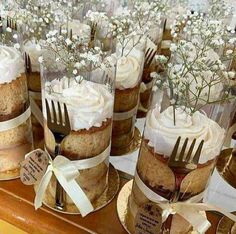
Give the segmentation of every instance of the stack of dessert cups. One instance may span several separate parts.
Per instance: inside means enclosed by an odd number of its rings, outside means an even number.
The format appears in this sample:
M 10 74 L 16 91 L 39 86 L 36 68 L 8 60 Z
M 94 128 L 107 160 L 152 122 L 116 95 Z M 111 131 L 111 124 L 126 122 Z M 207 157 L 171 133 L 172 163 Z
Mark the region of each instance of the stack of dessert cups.
M 130 153 L 130 146 L 132 145 L 134 138 L 135 125 L 139 102 L 139 97 L 141 80 L 143 72 L 144 56 L 146 48 L 146 37 L 139 35 L 132 38 L 127 38 L 128 42 L 124 48 L 117 43 L 117 69 L 116 76 L 115 95 L 114 114 L 113 119 L 112 142 L 112 146 L 111 155 L 116 156 L 125 154 Z M 137 45 L 134 48 L 133 45 Z
M 32 130 L 30 116 L 31 113 L 29 104 L 27 84 L 27 79 L 25 73 L 25 68 L 23 54 L 20 50 L 20 46 L 21 36 L 16 32 L 15 24 L 16 23 L 9 19 L 8 23 L 11 22 L 7 29 L 5 27 L 0 35 L 0 65 L 1 69 L 0 82 L 0 142 L 0 180 L 4 180 L 13 179 L 19 177 L 20 165 L 21 161 L 23 161 L 26 154 L 31 151 L 33 147 Z M 11 36 L 14 35 L 14 38 Z
M 64 62 L 68 58 L 63 55 L 58 60 L 58 54 L 54 54 L 55 56 L 46 53 L 41 67 L 42 93 L 43 112 L 44 122 L 45 148 L 52 157 L 55 158 L 55 139 L 53 135 L 53 130 L 48 128 L 47 120 L 46 99 L 51 110 L 53 101 L 58 115 L 58 109 L 57 105 L 61 105 L 63 111 L 63 105 L 66 104 L 69 116 L 71 132 L 65 136 L 60 145 L 62 155 L 72 161 L 83 161 L 88 159 L 100 160 L 100 158 L 104 158 L 102 162 L 95 166 L 88 167 L 87 169 L 80 170 L 80 174 L 76 179 L 76 181 L 84 192 L 96 210 L 100 198 L 108 189 L 109 161 L 111 138 L 114 97 L 115 68 L 111 67 L 104 69 L 100 67 L 93 69 L 90 65 L 84 69 L 83 65 L 79 65 L 79 61 L 73 65 L 78 72 L 75 76 Z M 45 203 L 54 208 L 57 183 L 54 176 L 49 184 L 47 192 L 44 199 Z M 66 211 L 70 213 L 77 213 L 78 211 L 70 197 L 67 194 L 64 199 Z

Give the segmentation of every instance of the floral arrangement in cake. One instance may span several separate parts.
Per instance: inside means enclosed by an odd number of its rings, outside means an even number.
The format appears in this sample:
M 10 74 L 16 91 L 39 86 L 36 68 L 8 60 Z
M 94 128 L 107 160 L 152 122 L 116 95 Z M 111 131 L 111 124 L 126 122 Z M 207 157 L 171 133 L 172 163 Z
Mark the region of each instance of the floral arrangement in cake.
M 110 151 L 110 147 L 113 107 L 114 99 L 113 95 L 114 73 L 114 63 L 113 59 L 106 56 L 99 47 L 90 47 L 89 43 L 85 43 L 83 39 L 72 32 L 61 27 L 59 30 L 50 31 L 46 36 L 47 39 L 41 44 L 42 48 L 45 52 L 39 59 L 42 70 L 43 85 L 42 89 L 43 103 L 43 113 L 45 121 L 45 125 L 44 129 L 45 135 L 45 145 L 49 153 L 53 156 L 55 147 L 55 142 L 52 134 L 53 130 L 47 124 L 47 114 L 45 104 L 45 98 L 51 106 L 51 102 L 65 103 L 67 107 L 70 121 L 71 129 L 70 133 L 66 136 L 61 143 L 61 154 L 68 159 L 72 160 L 72 163 L 78 164 L 80 160 L 98 161 L 98 163 L 81 170 L 79 175 L 75 178 L 76 182 L 86 194 L 87 200 L 92 203 L 97 201 L 102 194 L 106 192 L 108 179 L 109 166 L 108 159 Z M 48 195 L 55 198 L 56 180 L 51 179 L 49 186 L 49 193 Z M 73 207 L 74 203 L 70 198 L 70 194 L 67 194 L 65 201 L 67 205 Z
M 220 153 L 231 116 L 235 111 L 235 97 L 231 91 L 230 79 L 235 76 L 235 72 L 231 70 L 229 65 L 235 56 L 235 45 L 234 32 L 228 29 L 222 21 L 218 21 L 200 13 L 186 14 L 181 21 L 176 21 L 172 28 L 174 40 L 170 48 L 172 53 L 170 59 L 158 54 L 156 58 L 166 72 L 161 75 L 157 72 L 152 73 L 152 77 L 156 79 L 152 96 L 151 106 L 148 112 L 132 191 L 129 201 L 129 211 L 128 216 L 129 228 L 133 233 L 135 229 L 135 217 L 143 205 L 151 201 L 161 206 L 166 202 L 174 203 L 183 202 L 198 203 L 202 201 L 203 195 L 214 167 L 216 158 Z M 187 233 L 192 230 L 196 231 L 198 227 L 188 223 L 188 217 L 181 214 L 169 213 L 163 208 L 163 215 L 167 212 L 170 216 L 164 219 L 162 231 L 169 230 L 173 233 Z
M 172 33 L 180 39 L 171 45 L 172 56 L 170 61 L 167 65 L 167 60 L 162 56 L 157 55 L 156 58 L 160 64 L 166 67 L 167 75 L 166 81 L 158 79 L 157 83 L 168 86 L 171 90 L 171 101 L 173 106 L 184 105 L 190 112 L 192 114 L 200 109 L 205 105 L 211 104 L 228 100 L 230 99 L 230 79 L 234 78 L 236 72 L 230 71 L 229 67 L 236 54 L 235 45 L 234 31 L 228 31 L 228 28 L 220 21 L 212 20 L 211 18 L 207 18 L 202 14 L 196 14 L 186 16 L 185 26 L 183 29 L 183 33 L 179 34 L 179 28 L 175 26 L 172 29 Z M 161 77 L 156 73 L 152 73 L 153 77 Z M 223 54 L 219 52 L 223 50 Z
M 55 57 L 55 62 L 56 60 L 55 66 L 59 66 L 57 65 L 60 64 L 65 67 L 68 73 L 74 79 L 79 82 L 84 78 L 87 78 L 79 74 L 86 72 L 90 72 L 99 68 L 105 71 L 111 67 L 114 63 L 112 58 L 106 57 L 105 56 L 99 47 L 90 48 L 88 43 L 84 43 L 84 39 L 76 35 L 72 35 L 72 30 L 68 31 L 65 29 L 61 29 L 59 30 L 55 30 L 51 31 L 46 35 L 47 39 L 42 43 L 42 47 L 46 50 L 51 51 Z M 43 57 L 40 57 L 38 61 L 43 62 Z

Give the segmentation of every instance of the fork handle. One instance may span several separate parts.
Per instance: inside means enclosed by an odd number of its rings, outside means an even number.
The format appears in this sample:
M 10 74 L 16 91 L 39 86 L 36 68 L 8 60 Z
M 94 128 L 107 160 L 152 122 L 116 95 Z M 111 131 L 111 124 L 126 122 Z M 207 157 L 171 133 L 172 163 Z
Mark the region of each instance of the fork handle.
M 170 234 L 172 222 L 173 216 L 171 213 L 167 218 L 167 219 L 162 225 L 162 227 L 161 234 Z
M 56 193 L 55 200 L 56 198 L 55 204 L 55 208 L 59 210 L 63 211 L 65 206 L 64 203 L 64 191 L 60 183 L 57 180 L 56 187 Z M 56 144 L 55 149 L 55 157 L 61 153 L 61 151 L 60 144 Z
M 175 173 L 175 189 L 172 200 L 173 201 L 175 202 L 179 200 L 180 192 L 181 185 L 183 180 L 186 176 L 188 174 L 181 174 Z

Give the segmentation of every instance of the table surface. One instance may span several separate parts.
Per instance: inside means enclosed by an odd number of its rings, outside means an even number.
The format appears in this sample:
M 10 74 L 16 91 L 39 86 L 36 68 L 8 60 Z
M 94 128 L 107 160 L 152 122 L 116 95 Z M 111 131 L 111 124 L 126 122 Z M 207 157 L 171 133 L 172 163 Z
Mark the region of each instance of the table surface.
M 92 233 L 105 234 L 124 234 L 126 233 L 119 221 L 116 209 L 116 205 L 117 195 L 112 202 L 102 209 L 91 214 L 83 218 L 79 215 L 68 215 L 60 214 L 51 210 L 44 206 L 35 212 L 33 202 L 35 194 L 32 186 L 25 186 L 18 180 L 14 180 L 12 181 L 4 181 L 0 183 L 0 219 L 1 219 L 30 234 L 56 234 Z M 206 200 L 221 207 L 228 208 L 229 211 L 236 211 L 236 196 L 235 189 L 230 186 L 215 172 L 206 197 Z M 110 161 L 116 168 L 129 174 L 133 175 L 135 170 L 138 154 L 138 150 L 128 155 L 120 157 L 111 157 Z M 211 229 L 207 232 L 211 234 L 215 233 L 219 220 L 221 216 L 215 213 L 207 213 L 208 217 L 212 224 Z M 120 189 L 127 181 L 127 174 L 121 173 L 121 182 Z M 144 122 L 143 120 L 138 120 L 136 125 L 142 133 Z M 2 223 L 0 222 L 0 233 L 9 233 L 14 234 L 14 228 L 9 232 L 1 230 Z M 4 227 L 9 229 L 5 223 Z M 19 232 L 15 232 L 16 234 L 20 234 Z
M 83 218 L 79 215 L 66 215 L 55 212 L 43 206 L 39 210 L 35 211 L 33 203 L 34 197 L 34 191 L 32 186 L 25 186 L 18 180 L 12 180 L 14 181 L 0 182 L 0 219 L 4 220 L 9 223 L 26 232 L 32 234 L 72 234 L 96 233 L 103 234 L 124 234 L 126 233 L 119 221 L 116 210 L 116 203 L 117 197 L 108 205 L 102 209 L 91 214 Z M 212 226 L 208 233 L 211 234 L 215 233 L 215 232 L 220 216 L 213 213 L 209 213 L 208 216 L 212 224 Z M 121 178 L 121 187 L 129 180 Z M 13 233 L 14 230 L 10 232 Z

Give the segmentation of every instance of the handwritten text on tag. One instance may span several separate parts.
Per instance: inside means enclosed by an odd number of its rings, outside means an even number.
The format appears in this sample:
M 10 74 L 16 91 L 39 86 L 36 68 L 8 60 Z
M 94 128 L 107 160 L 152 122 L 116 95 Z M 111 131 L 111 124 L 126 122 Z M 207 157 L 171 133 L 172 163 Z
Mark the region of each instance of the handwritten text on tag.
M 26 185 L 32 185 L 40 181 L 44 175 L 47 169 L 49 163 L 49 159 L 47 153 L 42 150 L 38 149 L 36 150 L 35 150 L 26 155 L 26 159 L 21 163 L 20 178 L 23 184 L 24 183 Z

